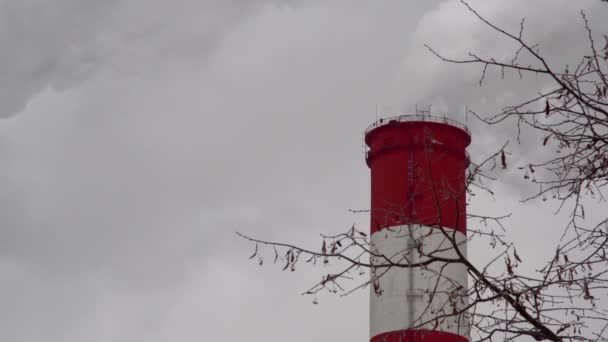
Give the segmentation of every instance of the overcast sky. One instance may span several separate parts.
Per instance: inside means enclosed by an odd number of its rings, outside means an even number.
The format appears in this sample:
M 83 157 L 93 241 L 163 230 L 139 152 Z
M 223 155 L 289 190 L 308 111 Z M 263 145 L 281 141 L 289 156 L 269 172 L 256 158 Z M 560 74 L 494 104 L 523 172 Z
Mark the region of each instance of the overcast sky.
M 366 209 L 369 202 L 369 173 L 362 155 L 362 130 L 375 119 L 377 105 L 383 115 L 412 113 L 416 104 L 432 104 L 433 112 L 464 121 L 465 104 L 481 112 L 496 110 L 542 88 L 542 80 L 533 80 L 533 86 L 493 77 L 485 88 L 478 87 L 479 69 L 438 62 L 422 45 L 428 43 L 449 56 L 464 56 L 469 50 L 505 58 L 513 46 L 483 26 L 456 1 L 262 0 L 0 0 L 0 216 L 0 340 L 13 342 L 180 341 L 368 341 L 368 291 L 343 298 L 322 297 L 318 306 L 299 294 L 320 277 L 320 270 L 281 273 L 280 267 L 261 267 L 247 259 L 253 247 L 234 236 L 236 230 L 263 238 L 293 241 L 316 246 L 319 232 L 340 232 L 355 222 L 366 228 L 367 216 L 349 214 L 348 209 Z M 595 30 L 606 33 L 608 8 L 598 0 L 471 1 L 484 16 L 514 30 L 525 15 L 529 23 L 528 37 L 556 60 L 556 66 L 579 58 L 576 47 L 586 45 L 578 10 L 585 9 Z M 534 237 L 553 232 L 559 224 L 533 203 L 525 208 L 517 205 L 519 178 L 507 170 L 501 197 L 474 208 L 498 212 L 508 207 L 518 214 L 511 220 L 512 240 L 521 240 L 520 254 L 531 264 L 544 258 Z M 509 130 L 487 129 L 472 122 L 473 142 L 470 151 L 475 160 L 513 136 Z M 513 144 L 510 160 L 523 163 L 532 152 Z M 483 262 L 484 245 L 471 252 Z

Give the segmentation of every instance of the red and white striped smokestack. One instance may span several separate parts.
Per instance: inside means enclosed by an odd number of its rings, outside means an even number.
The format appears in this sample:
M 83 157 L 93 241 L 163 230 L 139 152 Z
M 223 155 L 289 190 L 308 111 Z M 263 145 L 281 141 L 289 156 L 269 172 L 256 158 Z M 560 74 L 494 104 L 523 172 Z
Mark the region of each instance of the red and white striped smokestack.
M 371 170 L 371 251 L 401 264 L 415 263 L 427 260 L 429 254 L 450 258 L 457 254 L 450 241 L 455 240 L 460 251 L 466 255 L 466 214 L 465 173 L 469 160 L 465 150 L 472 140 L 467 127 L 452 120 L 425 115 L 409 115 L 380 120 L 372 125 L 365 131 L 365 142 L 368 148 L 366 161 Z M 370 336 L 372 342 L 438 341 L 463 342 L 469 341 L 469 323 L 465 315 L 452 315 L 467 305 L 466 298 L 454 294 L 463 293 L 467 286 L 467 272 L 462 264 L 435 262 L 423 268 L 379 267 L 372 270 L 372 278 L 370 316 Z M 387 264 L 380 258 L 371 258 L 374 264 Z

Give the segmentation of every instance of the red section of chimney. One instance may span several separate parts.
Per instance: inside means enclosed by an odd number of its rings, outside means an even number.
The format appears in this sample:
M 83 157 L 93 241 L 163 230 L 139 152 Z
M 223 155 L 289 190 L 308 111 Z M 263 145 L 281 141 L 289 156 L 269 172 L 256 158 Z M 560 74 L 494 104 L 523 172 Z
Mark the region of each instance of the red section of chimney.
M 402 342 L 413 341 L 436 342 L 468 342 L 468 339 L 462 336 L 445 332 L 422 330 L 404 330 L 400 331 L 395 331 L 381 334 L 374 337 L 369 342 Z
M 403 120 L 391 120 L 376 124 L 366 132 L 365 141 L 369 149 L 366 157 L 366 161 L 371 170 L 371 233 L 391 226 L 412 223 L 428 225 L 439 225 L 466 233 L 465 194 L 465 171 L 469 163 L 465 148 L 470 144 L 471 138 L 465 127 L 445 119 L 433 118 L 437 121 L 430 121 L 428 117 L 421 117 L 423 121 Z

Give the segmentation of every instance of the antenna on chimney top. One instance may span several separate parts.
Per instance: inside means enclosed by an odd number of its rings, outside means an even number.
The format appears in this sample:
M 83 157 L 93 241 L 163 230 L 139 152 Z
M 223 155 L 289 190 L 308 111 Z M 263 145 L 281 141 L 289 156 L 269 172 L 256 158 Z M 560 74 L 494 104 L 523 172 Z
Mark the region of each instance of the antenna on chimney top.
M 376 121 L 377 123 L 378 119 L 378 104 L 376 104 L 375 107 Z
M 431 114 L 431 105 L 429 105 L 426 109 L 417 107 L 419 106 L 418 105 L 417 103 L 415 108 L 416 112 L 416 115 L 425 116 L 430 116 Z

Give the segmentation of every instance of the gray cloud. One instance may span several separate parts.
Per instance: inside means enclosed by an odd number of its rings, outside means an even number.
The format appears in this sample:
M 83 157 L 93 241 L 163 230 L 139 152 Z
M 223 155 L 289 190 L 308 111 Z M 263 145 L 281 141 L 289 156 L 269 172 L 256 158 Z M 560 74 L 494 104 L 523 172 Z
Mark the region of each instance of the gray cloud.
M 21 111 L 31 98 L 48 87 L 60 90 L 75 86 L 89 79 L 101 70 L 109 69 L 122 74 L 135 74 L 142 77 L 155 70 L 169 72 L 172 63 L 194 63 L 208 58 L 211 51 L 219 45 L 223 37 L 250 14 L 274 2 L 270 0 L 248 1 L 202 1 L 180 0 L 169 3 L 160 1 L 86 1 L 64 0 L 51 2 L 35 1 L 3 1 L 0 5 L 3 24 L 0 33 L 0 42 L 3 46 L 0 88 L 0 116 L 8 117 Z M 286 0 L 283 4 L 295 4 Z

